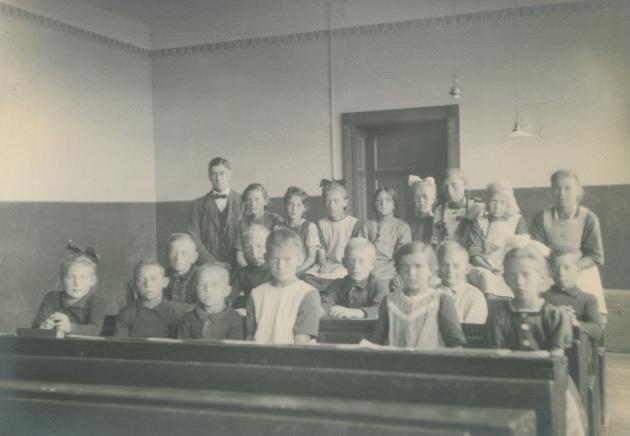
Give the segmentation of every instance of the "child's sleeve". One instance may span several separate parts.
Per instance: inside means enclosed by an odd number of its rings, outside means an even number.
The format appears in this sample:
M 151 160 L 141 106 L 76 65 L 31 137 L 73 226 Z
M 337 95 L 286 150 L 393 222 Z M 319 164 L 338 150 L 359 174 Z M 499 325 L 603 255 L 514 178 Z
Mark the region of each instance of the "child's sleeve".
M 544 210 L 536 215 L 533 219 L 530 228 L 530 235 L 533 239 L 546 245 L 547 245 L 545 228 L 544 227 Z
M 239 340 L 243 340 L 245 337 L 245 329 L 244 325 L 245 321 L 238 313 L 234 312 L 233 315 L 231 324 L 228 332 L 227 339 Z
M 310 223 L 308 227 L 306 245 L 308 247 L 320 248 L 321 244 L 317 227 L 314 223 Z
M 246 304 L 246 334 L 248 340 L 253 340 L 257 327 L 256 317 L 255 310 L 255 305 L 251 293 Z
M 400 233 L 394 252 L 395 252 L 401 247 L 405 244 L 412 242 L 412 236 L 411 227 L 406 222 L 402 222 L 401 225 Z
M 376 280 L 374 287 L 374 292 L 369 305 L 361 308 L 365 313 L 367 319 L 375 319 L 379 318 L 379 314 L 380 308 L 382 302 L 386 297 L 389 293 L 389 288 L 390 280 Z
M 506 340 L 502 330 L 509 327 L 502 325 L 501 318 L 497 316 L 492 310 L 488 317 L 486 325 L 486 343 L 489 348 L 508 348 Z
M 52 293 L 47 293 L 44 297 L 41 302 L 36 315 L 32 324 L 32 328 L 40 328 L 40 325 L 55 311 L 54 306 L 53 299 L 55 295 Z
M 106 315 L 106 303 L 94 295 L 89 301 L 87 309 L 87 324 L 71 324 L 71 333 L 80 335 L 99 336 L 101 332 L 103 323 Z
M 386 344 L 389 333 L 388 331 L 389 327 L 389 323 L 387 305 L 387 296 L 385 296 L 381 302 L 378 311 L 378 319 L 376 324 L 375 329 L 372 335 L 371 342 L 382 345 Z
M 293 329 L 293 335 L 307 335 L 314 338 L 318 338 L 321 300 L 318 290 L 313 289 L 304 296 L 299 306 L 295 323 Z
M 327 315 L 331 308 L 336 305 L 338 300 L 337 287 L 343 285 L 343 279 L 336 279 L 331 282 L 321 296 L 321 305 Z
M 179 309 L 179 308 L 174 306 L 172 310 L 171 317 L 171 322 L 169 328 L 169 334 L 171 338 L 177 338 L 180 327 L 182 325 L 184 317 L 184 311 Z
M 479 256 L 483 257 L 484 253 L 483 248 L 483 237 L 484 237 L 482 229 L 478 222 L 479 221 L 475 221 L 471 227 L 467 240 L 467 248 L 469 252 L 470 257 Z
M 185 314 L 181 323 L 178 330 L 177 337 L 180 339 L 193 339 L 191 321 L 190 323 L 189 316 Z
M 129 315 L 129 311 L 126 306 L 125 308 L 121 309 L 116 317 L 116 321 L 115 323 L 113 337 L 129 337 L 131 326 L 131 321 Z
M 447 347 L 455 347 L 464 345 L 466 340 L 462 330 L 454 303 L 451 297 L 444 293 L 440 298 L 440 307 L 438 316 L 439 328 L 443 339 Z
M 597 344 L 601 338 L 602 333 L 601 320 L 597 300 L 592 294 L 585 294 L 586 299 L 585 306 L 585 313 L 580 320 L 582 329 L 586 332 L 588 336 L 592 338 L 595 344 Z
M 601 233 L 599 221 L 596 215 L 589 211 L 585 218 L 584 228 L 581 243 L 581 250 L 584 256 L 588 256 L 596 263 L 600 265 L 604 265 L 604 253 Z
M 481 291 L 475 287 L 469 284 L 470 288 L 470 292 L 473 292 L 474 297 L 471 298 L 471 302 L 470 306 L 467 311 L 465 318 L 462 322 L 476 324 L 485 324 L 488 316 L 488 307 L 486 299 Z
M 543 321 L 544 325 L 544 330 L 547 337 L 547 350 L 564 349 L 571 346 L 572 340 L 572 335 L 573 331 L 569 317 L 564 314 L 562 310 L 554 306 L 550 305 L 549 310 L 545 312 Z
M 241 272 L 240 268 L 236 268 L 232 274 L 230 279 L 231 291 L 227 298 L 226 298 L 228 302 L 228 306 L 232 307 L 234 303 L 240 294 L 242 290 L 241 276 Z

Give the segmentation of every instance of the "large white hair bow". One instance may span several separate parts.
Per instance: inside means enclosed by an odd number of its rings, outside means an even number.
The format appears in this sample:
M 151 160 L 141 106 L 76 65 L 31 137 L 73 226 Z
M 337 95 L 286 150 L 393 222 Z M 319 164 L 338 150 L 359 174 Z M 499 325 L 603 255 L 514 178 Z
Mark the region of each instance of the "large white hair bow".
M 424 179 L 418 176 L 414 175 L 409 175 L 408 178 L 408 186 L 410 186 L 418 182 L 426 183 L 431 185 L 435 185 L 435 181 L 433 177 L 428 177 L 424 178 Z

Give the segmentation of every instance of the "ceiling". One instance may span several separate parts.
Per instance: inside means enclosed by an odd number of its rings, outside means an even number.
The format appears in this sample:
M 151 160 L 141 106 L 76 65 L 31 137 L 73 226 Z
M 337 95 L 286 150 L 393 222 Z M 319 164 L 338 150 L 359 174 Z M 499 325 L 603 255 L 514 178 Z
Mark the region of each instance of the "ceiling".
M 327 28 L 327 12 L 328 0 L 80 0 L 81 2 L 143 24 L 149 27 L 153 46 L 158 47 L 210 42 L 320 30 Z M 449 15 L 452 7 L 452 0 L 332 0 L 331 12 L 333 27 L 344 27 Z M 510 8 L 514 6 L 514 0 L 456 0 L 456 13 L 465 13 Z M 564 2 L 568 0 L 518 0 L 518 6 L 525 6 Z
M 328 13 L 332 28 L 352 27 L 452 15 L 453 0 L 0 0 L 22 9 L 148 50 L 171 48 L 324 30 L 328 28 Z M 519 7 L 572 2 L 569 0 L 455 0 L 455 14 L 463 14 L 513 8 L 517 1 Z

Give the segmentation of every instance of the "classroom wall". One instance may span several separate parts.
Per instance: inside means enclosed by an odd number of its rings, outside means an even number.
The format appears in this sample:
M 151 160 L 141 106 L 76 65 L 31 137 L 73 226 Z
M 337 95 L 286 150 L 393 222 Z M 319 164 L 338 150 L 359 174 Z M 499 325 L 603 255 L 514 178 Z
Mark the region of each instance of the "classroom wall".
M 117 311 L 122 286 L 137 258 L 156 250 L 155 183 L 150 68 L 149 57 L 140 51 L 62 24 L 25 14 L 15 15 L 3 6 L 0 14 L 0 155 L 0 332 L 13 332 L 17 326 L 28 326 L 42 297 L 47 291 L 58 289 L 58 270 L 69 237 L 82 246 L 95 245 L 101 254 L 99 293 L 106 299 L 111 312 Z
M 519 10 L 519 83 L 522 126 L 541 134 L 541 140 L 506 140 L 514 120 L 514 22 L 509 11 L 462 15 L 456 25 L 459 78 L 465 96 L 457 102 L 448 96 L 453 61 L 449 21 L 438 19 L 414 21 L 395 25 L 369 26 L 336 32 L 333 42 L 334 114 L 334 152 L 331 156 L 329 144 L 328 42 L 324 32 L 157 51 L 152 62 L 155 123 L 157 194 L 158 201 L 182 200 L 200 195 L 208 188 L 205 164 L 211 156 L 222 155 L 235 161 L 235 186 L 241 190 L 249 181 L 265 182 L 272 196 L 280 196 L 288 184 L 300 182 L 310 193 L 316 193 L 319 179 L 330 175 L 333 156 L 336 176 L 341 176 L 341 151 L 340 114 L 349 112 L 455 104 L 460 104 L 461 161 L 473 188 L 483 188 L 490 178 L 510 178 L 517 187 L 546 187 L 550 173 L 562 165 L 578 170 L 585 185 L 622 185 L 630 183 L 630 123 L 630 89 L 625 84 L 630 64 L 630 23 L 628 2 L 577 2 L 565 7 L 538 6 Z

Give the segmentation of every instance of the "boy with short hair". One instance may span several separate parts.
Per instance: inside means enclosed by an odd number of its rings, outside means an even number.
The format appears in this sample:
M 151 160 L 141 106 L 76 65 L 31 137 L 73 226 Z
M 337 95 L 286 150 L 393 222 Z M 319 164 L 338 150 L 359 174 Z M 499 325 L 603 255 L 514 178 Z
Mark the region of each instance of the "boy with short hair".
M 194 309 L 185 314 L 178 335 L 179 339 L 192 339 L 215 340 L 231 339 L 240 340 L 244 339 L 244 326 L 243 318 L 233 309 L 229 307 L 227 298 L 230 294 L 231 290 L 229 283 L 229 266 L 223 263 L 205 264 L 200 269 L 197 287 L 198 297 L 198 302 Z
M 153 260 L 142 260 L 135 266 L 133 274 L 135 286 L 138 294 L 138 299 L 120 310 L 116 320 L 114 336 L 121 337 L 175 337 L 182 318 L 182 312 L 174 305 L 163 298 L 163 290 L 168 283 L 168 279 L 165 275 L 165 271 L 161 264 Z
M 269 230 L 264 225 L 258 224 L 251 224 L 242 235 L 243 253 L 247 266 L 239 268 L 232 274 L 232 292 L 229 298 L 232 302 L 232 306 L 236 309 L 244 308 L 251 292 L 254 288 L 272 280 L 271 272 L 265 258 L 266 250 L 266 240 L 269 234 Z
M 555 284 L 548 290 L 541 295 L 547 302 L 565 310 L 574 326 L 580 326 L 597 344 L 602 334 L 602 328 L 597 299 L 591 294 L 585 292 L 578 288 L 576 284 L 579 273 L 578 262 L 582 255 L 578 251 L 567 249 L 559 249 L 552 252 L 549 259 L 553 279 Z
M 240 194 L 231 189 L 231 183 L 232 175 L 231 166 L 228 160 L 217 156 L 208 163 L 208 176 L 213 189 L 207 194 L 193 201 L 189 210 L 187 231 L 193 238 L 198 246 L 200 263 L 216 261 L 225 262 L 232 264 L 235 262 L 235 251 L 242 212 Z
M 331 318 L 365 318 L 374 319 L 378 318 L 378 312 L 381 301 L 389 292 L 389 280 L 377 280 L 372 273 L 375 267 L 376 253 L 375 247 L 366 239 L 357 237 L 351 239 L 345 248 L 343 264 L 349 273 L 346 277 L 334 280 L 329 286 L 323 295 L 323 308 Z
M 281 228 L 271 232 L 266 242 L 266 259 L 272 275 L 272 281 L 254 288 L 247 303 L 247 331 L 248 339 L 261 343 L 290 344 L 302 344 L 313 342 L 318 335 L 321 303 L 319 292 L 310 285 L 298 279 L 296 273 L 304 258 L 304 247 L 301 238 L 294 232 L 288 229 Z
M 469 269 L 469 256 L 467 250 L 457 242 L 453 241 L 448 241 L 439 246 L 437 250 L 438 265 L 438 273 L 442 283 L 437 289 L 446 293 L 452 297 L 461 323 L 485 324 L 488 314 L 487 302 L 482 292 L 478 289 L 467 282 L 467 276 Z
M 193 238 L 189 235 L 185 233 L 174 233 L 169 236 L 168 253 L 168 257 L 170 266 L 166 271 L 166 277 L 170 280 L 164 291 L 164 297 L 168 300 L 181 306 L 180 308 L 184 311 L 190 310 L 197 301 L 197 292 L 198 268 L 195 264 L 198 257 L 197 247 Z

